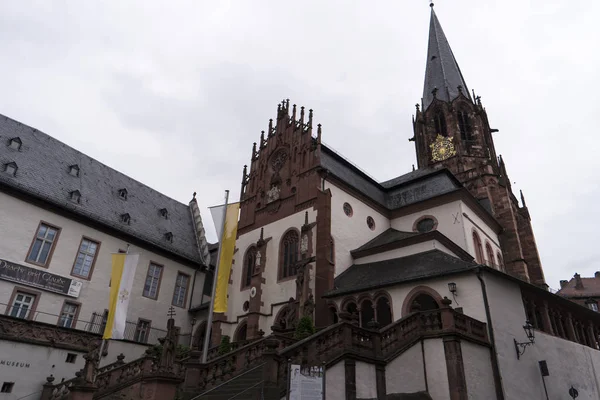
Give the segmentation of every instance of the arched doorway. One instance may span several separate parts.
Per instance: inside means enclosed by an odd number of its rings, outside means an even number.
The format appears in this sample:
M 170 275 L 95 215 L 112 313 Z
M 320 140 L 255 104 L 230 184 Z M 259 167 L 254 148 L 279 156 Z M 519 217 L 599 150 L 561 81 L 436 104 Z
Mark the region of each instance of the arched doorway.
M 361 316 L 360 323 L 361 321 L 361 327 L 366 328 L 368 328 L 370 322 L 375 319 L 375 315 L 372 301 L 367 299 L 368 300 L 363 300 L 361 304 L 361 308 L 360 312 Z
M 237 342 L 243 341 L 247 340 L 247 323 L 248 322 L 244 321 L 238 327 L 234 336 L 234 341 Z
M 376 307 L 377 321 L 379 323 L 380 327 L 384 327 L 392 323 L 392 316 L 390 303 L 388 297 L 382 296 L 377 299 L 376 303 Z
M 338 323 L 339 320 L 337 310 L 335 306 L 331 305 L 330 305 L 328 309 L 329 311 L 329 320 L 330 324 L 334 324 Z
M 207 321 L 203 321 L 196 329 L 194 335 L 192 344 L 192 348 L 200 350 L 202 350 L 206 333 Z M 209 346 L 210 348 L 210 343 Z
M 426 311 L 430 310 L 439 309 L 439 305 L 433 297 L 425 293 L 421 293 L 413 299 L 410 305 L 410 312 Z

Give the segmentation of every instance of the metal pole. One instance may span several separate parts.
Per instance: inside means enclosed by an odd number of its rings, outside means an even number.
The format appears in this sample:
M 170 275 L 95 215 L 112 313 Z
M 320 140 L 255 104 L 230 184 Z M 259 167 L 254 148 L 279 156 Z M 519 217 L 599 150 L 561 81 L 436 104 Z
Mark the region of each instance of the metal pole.
M 218 273 L 221 255 L 222 245 L 226 218 L 229 195 L 229 190 L 225 190 L 225 207 L 222 219 L 221 228 L 221 236 L 222 237 L 218 238 L 219 242 L 219 246 L 216 264 L 214 273 L 211 299 L 209 309 L 209 313 L 207 321 L 206 331 L 204 340 L 202 356 L 201 362 L 204 364 L 207 362 L 207 356 L 210 339 L 211 330 L 212 326 L 213 314 L 214 302 L 216 293 L 216 289 L 218 277 Z

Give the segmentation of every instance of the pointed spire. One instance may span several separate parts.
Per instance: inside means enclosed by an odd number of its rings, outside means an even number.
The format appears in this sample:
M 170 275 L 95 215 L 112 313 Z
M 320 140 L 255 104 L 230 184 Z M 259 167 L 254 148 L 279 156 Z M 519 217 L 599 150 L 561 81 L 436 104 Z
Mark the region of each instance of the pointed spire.
M 527 207 L 526 204 L 523 192 L 524 191 L 520 190 L 520 195 L 523 208 L 526 208 Z
M 423 97 L 424 101 L 423 108 L 424 112 L 433 101 L 434 98 L 444 101 L 451 101 L 458 97 L 461 92 L 470 99 L 470 94 L 464 79 L 438 19 L 433 8 L 433 2 L 431 5 L 431 14 L 427 60 Z M 437 88 L 438 90 L 434 95 L 433 91 Z

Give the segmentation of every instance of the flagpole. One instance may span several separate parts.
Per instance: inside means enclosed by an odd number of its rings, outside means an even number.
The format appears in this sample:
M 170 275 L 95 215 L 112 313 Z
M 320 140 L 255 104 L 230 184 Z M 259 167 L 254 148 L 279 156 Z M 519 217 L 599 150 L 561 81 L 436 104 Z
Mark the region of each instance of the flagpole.
M 213 280 L 212 292 L 206 329 L 204 341 L 203 345 L 202 358 L 201 362 L 204 364 L 207 362 L 207 356 L 210 339 L 212 325 L 214 304 L 216 294 L 216 290 L 218 278 L 218 273 L 221 255 L 221 251 L 223 240 L 224 231 L 229 197 L 229 190 L 225 190 L 225 206 L 222 218 L 220 235 L 219 242 L 218 253 L 215 268 Z
M 103 356 L 102 355 L 105 348 L 108 343 L 108 339 L 102 339 L 99 356 L 99 364 Z M 126 253 L 125 252 L 126 256 L 129 252 L 130 244 L 127 244 Z M 102 334 L 104 337 L 104 332 Z

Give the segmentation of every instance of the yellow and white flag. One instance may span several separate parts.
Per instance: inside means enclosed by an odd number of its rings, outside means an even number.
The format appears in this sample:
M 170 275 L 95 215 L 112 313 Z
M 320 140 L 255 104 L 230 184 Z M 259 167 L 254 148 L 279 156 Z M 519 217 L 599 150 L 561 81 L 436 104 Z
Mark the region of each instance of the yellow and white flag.
M 139 256 L 138 254 L 126 254 L 121 253 L 112 255 L 112 263 L 111 284 L 109 300 L 109 308 L 107 321 L 103 337 L 103 339 L 123 339 L 126 323 L 127 312 Z
M 232 264 L 237 234 L 238 218 L 240 202 L 210 208 L 214 220 L 220 244 L 220 255 L 218 269 L 217 282 L 213 310 L 214 312 L 223 313 L 227 311 L 227 292 Z M 225 222 L 222 233 L 220 230 L 223 215 L 225 212 Z

